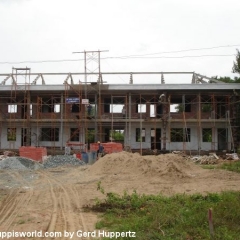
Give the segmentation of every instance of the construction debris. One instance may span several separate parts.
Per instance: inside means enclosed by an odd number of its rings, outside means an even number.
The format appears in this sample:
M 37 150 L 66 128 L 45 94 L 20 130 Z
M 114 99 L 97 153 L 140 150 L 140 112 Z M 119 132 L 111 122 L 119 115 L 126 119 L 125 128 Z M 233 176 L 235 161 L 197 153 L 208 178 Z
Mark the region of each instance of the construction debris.
M 215 154 L 217 153 L 209 153 L 209 156 L 213 156 L 215 159 L 219 159 L 219 157 Z
M 190 158 L 196 163 L 203 164 L 217 164 L 219 159 L 219 157 L 214 153 L 210 153 L 209 156 L 204 155 L 202 156 L 196 156 Z
M 239 158 L 237 154 L 238 153 L 233 153 L 231 154 L 226 154 L 226 160 L 239 160 Z
M 85 165 L 85 162 L 78 159 L 71 155 L 58 155 L 54 156 L 49 156 L 43 163 L 44 168 L 54 168 L 60 166 L 67 165 L 76 166 Z
M 0 155 L 0 161 L 6 158 L 6 156 L 4 155 Z
M 181 151 L 172 151 L 172 153 L 177 154 L 183 154 L 183 152 Z
M 28 158 L 20 157 L 9 157 L 2 155 L 0 157 L 0 169 L 6 169 L 27 170 L 34 170 L 44 168 L 54 168 L 60 166 L 66 165 L 77 166 L 85 165 L 85 162 L 78 159 L 71 155 L 64 155 L 50 156 L 46 157 L 46 160 L 44 160 L 43 164 L 42 164 L 37 161 Z
M 1 160 L 0 163 L 0 169 L 11 169 L 22 170 L 26 170 L 31 169 L 29 170 L 34 170 L 42 168 L 42 165 L 37 162 L 27 158 L 19 157 L 6 157 L 6 158 Z
M 7 156 L 9 157 L 12 156 L 16 156 L 16 153 L 12 151 L 4 151 L 3 155 L 4 153 L 4 156 L 8 157 Z
M 183 157 L 187 157 L 187 155 L 182 151 L 172 151 L 173 154 L 176 154 Z

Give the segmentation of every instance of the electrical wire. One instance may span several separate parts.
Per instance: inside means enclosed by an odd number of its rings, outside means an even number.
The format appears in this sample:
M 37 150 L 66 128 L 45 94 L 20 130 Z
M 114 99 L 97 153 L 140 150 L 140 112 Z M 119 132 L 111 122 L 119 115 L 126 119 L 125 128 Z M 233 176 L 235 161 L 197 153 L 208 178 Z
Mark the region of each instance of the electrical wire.
M 107 57 L 101 58 L 101 60 L 110 59 L 131 59 L 135 58 L 142 59 L 149 59 L 160 58 L 164 59 L 164 58 L 168 59 L 169 58 L 173 59 L 176 58 L 176 59 L 181 58 L 193 58 L 212 57 L 222 57 L 235 56 L 235 54 L 223 54 L 217 55 L 219 54 L 211 55 L 205 55 L 185 56 L 160 56 L 154 57 L 150 55 L 164 54 L 177 53 L 195 51 L 206 50 L 210 50 L 220 48 L 235 47 L 240 46 L 240 44 L 236 44 L 234 45 L 228 45 L 212 47 L 205 48 L 201 48 L 189 49 L 173 51 L 164 52 L 148 53 L 150 54 L 133 55 L 119 56 Z M 20 61 L 4 62 L 0 62 L 1 66 L 3 64 L 17 64 L 32 63 L 30 64 L 39 63 L 48 63 L 67 62 L 75 62 L 84 61 L 84 59 L 59 59 L 55 60 L 32 60 Z
M 173 59 L 190 58 L 194 58 L 213 57 L 223 57 L 236 56 L 233 54 L 227 54 L 225 55 L 204 55 L 186 56 L 174 56 L 170 57 L 166 56 L 152 57 L 115 57 L 109 57 L 101 58 L 101 60 L 110 59 L 120 59 L 124 60 L 129 59 L 166 59 Z M 0 62 L 1 65 L 6 64 L 23 64 L 28 63 L 32 64 L 41 63 L 48 63 L 67 62 L 75 62 L 84 61 L 84 59 L 63 59 L 59 60 L 46 60 L 26 61 L 4 62 Z
M 194 58 L 209 57 L 221 57 L 232 56 L 236 56 L 233 54 L 229 54 L 223 55 L 223 54 L 221 55 L 203 55 L 187 56 L 174 56 L 170 57 L 166 56 L 152 57 L 143 57 L 145 56 L 139 57 L 135 56 L 129 57 L 131 56 L 124 58 L 126 57 L 115 57 L 113 58 L 126 59 L 137 59 L 135 58 L 140 59 L 155 59 L 164 58 L 166 59 L 171 58 L 175 59 L 173 58 Z
M 31 60 L 23 61 L 7 62 L 0 62 L 0 64 L 15 64 L 30 63 L 45 63 L 60 62 L 67 62 L 78 61 L 82 61 L 85 59 L 63 59 L 59 60 Z
M 195 51 L 206 50 L 210 50 L 220 48 L 235 47 L 240 46 L 240 44 L 235 44 L 237 45 L 226 45 L 213 47 L 201 48 L 187 49 L 183 50 L 169 51 L 165 52 L 151 53 L 147 54 L 135 55 L 121 56 L 124 57 L 142 56 L 153 55 L 162 54 L 177 53 L 184 52 Z

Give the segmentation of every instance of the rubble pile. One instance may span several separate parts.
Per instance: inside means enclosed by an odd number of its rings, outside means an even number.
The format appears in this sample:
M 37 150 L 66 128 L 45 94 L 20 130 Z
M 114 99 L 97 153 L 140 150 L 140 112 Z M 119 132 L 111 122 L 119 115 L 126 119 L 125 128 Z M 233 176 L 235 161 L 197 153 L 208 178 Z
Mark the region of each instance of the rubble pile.
M 7 156 L 9 157 L 18 155 L 14 152 L 12 151 L 4 151 L 4 156 L 8 157 Z
M 219 159 L 219 157 L 215 154 L 209 154 L 209 156 L 205 155 L 201 156 L 195 156 L 190 158 L 196 163 L 203 164 L 203 165 L 206 164 L 206 165 L 209 164 L 217 164 Z
M 234 153 L 230 154 L 226 154 L 226 160 L 239 160 L 238 154 L 237 153 Z
M 0 161 L 6 158 L 6 156 L 4 155 L 0 155 Z
M 10 169 L 23 170 L 27 170 L 29 169 L 34 170 L 42 168 L 42 165 L 35 161 L 27 158 L 19 157 L 6 157 L 0 161 L 0 169 Z
M 78 159 L 71 155 L 57 155 L 55 156 L 49 156 L 43 163 L 43 167 L 46 168 L 54 168 L 60 166 L 67 165 L 76 166 L 85 165 L 85 162 Z

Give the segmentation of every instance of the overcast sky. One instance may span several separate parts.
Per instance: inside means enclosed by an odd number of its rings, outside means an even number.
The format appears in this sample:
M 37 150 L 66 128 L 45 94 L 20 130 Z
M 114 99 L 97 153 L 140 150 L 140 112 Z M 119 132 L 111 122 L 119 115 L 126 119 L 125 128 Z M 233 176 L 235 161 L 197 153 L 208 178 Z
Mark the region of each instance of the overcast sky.
M 240 23 L 239 19 L 240 7 L 240 0 L 234 0 L 140 0 L 0 0 L 0 44 L 0 73 L 12 73 L 12 67 L 30 67 L 32 72 L 84 72 L 83 54 L 72 54 L 76 52 L 99 50 L 108 50 L 108 52 L 101 52 L 101 72 L 170 71 L 193 71 L 208 76 L 228 76 L 233 77 L 237 75 L 231 72 L 236 53 L 236 48 L 240 49 Z M 126 83 L 126 79 L 118 78 L 117 82 Z M 89 63 L 89 69 L 94 68 L 94 63 Z M 138 58 L 129 58 L 133 55 L 139 55 Z M 46 62 L 51 60 L 59 60 L 59 62 Z M 122 56 L 129 56 L 126 58 L 117 58 Z M 62 61 L 65 60 L 78 60 L 79 61 Z

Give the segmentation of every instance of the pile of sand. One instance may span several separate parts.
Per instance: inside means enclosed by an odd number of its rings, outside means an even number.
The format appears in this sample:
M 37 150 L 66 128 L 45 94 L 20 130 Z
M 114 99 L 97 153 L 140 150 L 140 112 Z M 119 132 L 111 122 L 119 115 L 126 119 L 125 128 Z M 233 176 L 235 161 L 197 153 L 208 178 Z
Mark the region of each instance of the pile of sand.
M 147 177 L 153 177 L 157 176 L 166 177 L 175 177 L 179 178 L 192 177 L 191 172 L 201 169 L 193 163 L 185 158 L 179 155 L 173 154 L 165 154 L 156 156 L 152 155 L 146 156 L 141 156 L 140 154 L 136 153 L 120 152 L 122 153 L 115 153 L 109 154 L 100 159 L 93 165 L 88 169 L 88 173 L 91 175 L 119 174 L 134 175 L 143 175 Z

